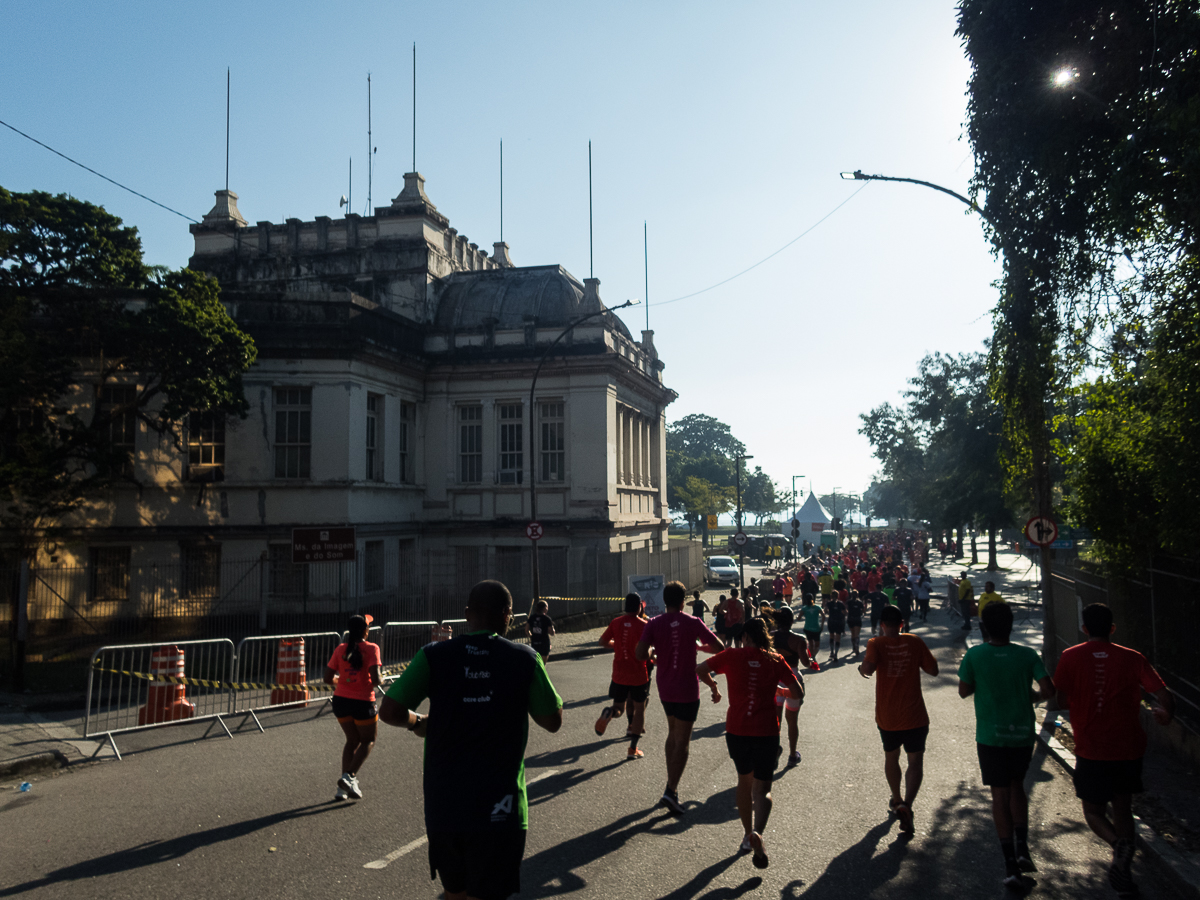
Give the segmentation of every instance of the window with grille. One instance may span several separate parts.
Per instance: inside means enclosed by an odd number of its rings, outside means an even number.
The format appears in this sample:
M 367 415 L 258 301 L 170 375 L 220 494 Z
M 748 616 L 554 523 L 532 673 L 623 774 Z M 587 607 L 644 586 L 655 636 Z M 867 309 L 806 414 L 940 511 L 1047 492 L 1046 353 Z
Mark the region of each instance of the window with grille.
M 415 408 L 413 404 L 400 402 L 400 418 L 398 434 L 399 477 L 400 483 L 409 483 L 415 480 L 411 460 L 409 445 L 409 437 L 410 425 L 415 423 Z
M 523 480 L 523 425 L 521 404 L 501 404 L 497 406 L 499 431 L 498 438 L 499 453 L 497 479 L 501 484 L 521 484 Z
M 270 545 L 268 562 L 269 592 L 272 597 L 289 600 L 305 598 L 308 594 L 309 584 L 309 568 L 307 564 L 296 564 L 292 562 L 292 544 Z
M 96 547 L 89 550 L 89 597 L 92 602 L 126 601 L 129 597 L 131 549 L 127 547 Z
M 384 544 L 383 540 L 365 541 L 363 563 L 363 588 L 365 592 L 381 591 L 384 587 Z
M 188 445 L 188 478 L 210 478 L 220 480 L 218 476 L 222 474 L 225 461 L 225 436 L 226 420 L 223 414 L 215 412 L 191 412 L 188 417 L 187 439 Z
M 460 483 L 480 483 L 482 479 L 482 406 L 465 406 L 459 408 L 460 428 Z
M 545 482 L 550 481 L 563 481 L 565 468 L 565 435 L 564 402 L 542 402 L 540 406 L 541 466 L 541 480 Z
M 188 599 L 217 600 L 220 592 L 220 571 L 221 549 L 219 544 L 198 544 L 182 546 L 183 582 L 183 594 Z
M 311 388 L 275 388 L 275 478 L 310 478 L 311 450 Z
M 366 452 L 366 479 L 378 481 L 383 479 L 383 468 L 382 449 L 380 445 L 380 437 L 382 432 L 381 423 L 383 408 L 383 399 L 380 395 L 368 394 L 367 399 L 366 430 L 365 440 Z
M 107 428 L 107 436 L 113 450 L 124 455 L 121 471 L 129 475 L 132 471 L 132 461 L 136 446 L 137 419 L 132 404 L 136 402 L 137 388 L 132 385 L 113 385 L 102 387 L 100 394 L 100 413 L 105 416 L 111 415 Z M 131 407 L 119 412 L 121 408 L 127 406 Z

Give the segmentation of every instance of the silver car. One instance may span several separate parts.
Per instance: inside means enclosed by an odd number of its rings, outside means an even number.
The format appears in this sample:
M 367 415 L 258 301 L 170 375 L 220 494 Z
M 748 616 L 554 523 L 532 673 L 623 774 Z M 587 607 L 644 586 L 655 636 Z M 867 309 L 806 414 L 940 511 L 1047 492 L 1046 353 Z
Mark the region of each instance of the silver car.
M 704 575 L 706 583 L 729 584 L 736 584 L 738 579 L 738 572 L 735 561 L 731 556 L 713 556 L 706 559 Z

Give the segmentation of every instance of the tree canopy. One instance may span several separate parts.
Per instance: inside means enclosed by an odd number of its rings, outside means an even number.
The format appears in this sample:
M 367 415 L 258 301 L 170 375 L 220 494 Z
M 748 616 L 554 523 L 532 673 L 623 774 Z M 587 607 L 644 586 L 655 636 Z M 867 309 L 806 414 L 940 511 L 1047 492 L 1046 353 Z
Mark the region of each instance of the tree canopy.
M 182 441 L 182 420 L 191 412 L 245 416 L 248 409 L 240 377 L 256 358 L 252 339 L 239 330 L 222 305 L 215 280 L 190 270 L 169 271 L 145 265 L 137 232 L 100 207 L 63 195 L 11 193 L 0 187 L 0 436 L 1 523 L 11 539 L 28 549 L 48 525 L 119 480 L 134 480 L 127 443 L 120 434 L 131 416 L 151 430 Z
M 993 244 L 1005 255 L 990 363 L 993 391 L 1005 410 L 1008 471 L 1014 482 L 1050 468 L 1049 436 L 1059 433 L 1058 456 L 1067 462 L 1068 510 L 1114 559 L 1142 558 L 1156 547 L 1191 548 L 1200 534 L 1195 515 L 1178 515 L 1197 500 L 1193 450 L 1200 441 L 1200 416 L 1196 415 L 1197 306 L 1200 301 L 1200 99 L 1200 1 L 1172 0 L 1150 4 L 1129 0 L 1006 3 L 1001 0 L 962 0 L 958 28 L 973 69 L 968 95 L 968 133 L 977 161 L 971 192 L 982 204 Z M 1137 524 L 1111 513 L 1140 510 L 1139 519 L 1171 520 L 1171 528 Z M 1057 407 L 1080 420 L 1050 423 Z

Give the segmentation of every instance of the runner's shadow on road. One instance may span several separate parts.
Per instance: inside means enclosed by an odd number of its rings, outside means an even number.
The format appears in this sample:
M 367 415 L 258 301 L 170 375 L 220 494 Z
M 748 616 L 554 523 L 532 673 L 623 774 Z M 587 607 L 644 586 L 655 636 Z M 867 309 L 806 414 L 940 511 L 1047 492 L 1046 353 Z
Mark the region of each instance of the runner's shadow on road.
M 576 699 L 564 702 L 563 707 L 564 710 L 568 709 L 579 708 L 592 705 L 599 702 L 606 701 L 609 699 L 607 695 L 597 695 L 592 697 Z
M 595 741 L 570 747 L 556 749 L 532 756 L 526 757 L 526 768 L 551 768 L 578 762 L 584 757 L 602 751 L 607 750 L 619 743 L 625 743 L 628 739 L 620 735 L 615 735 L 609 738 L 603 738 L 597 737 Z
M 869 830 L 861 840 L 831 860 L 825 871 L 803 893 L 804 881 L 797 880 L 786 885 L 781 893 L 782 900 L 797 900 L 802 897 L 811 900 L 818 898 L 843 898 L 847 896 L 866 896 L 889 883 L 899 872 L 907 850 L 908 839 L 897 839 L 882 853 L 877 853 L 877 847 L 891 829 L 893 823 L 888 819 Z
M 760 887 L 764 879 L 757 876 L 749 878 L 737 887 L 720 887 L 703 894 L 698 893 L 706 888 L 716 878 L 738 861 L 742 854 L 735 853 L 729 857 L 717 861 L 700 872 L 688 882 L 670 893 L 663 896 L 660 900 L 733 900 Z
M 625 764 L 624 757 L 621 760 L 596 769 L 577 769 L 561 772 L 539 780 L 527 788 L 528 806 L 543 802 L 565 793 L 584 782 Z
M 353 804 L 331 801 L 324 803 L 280 812 L 166 840 L 150 842 L 63 867 L 38 878 L 0 890 L 0 897 L 12 896 L 51 885 L 89 879 L 138 869 L 181 858 L 197 849 L 242 838 L 285 821 L 319 814 L 333 810 L 353 808 Z

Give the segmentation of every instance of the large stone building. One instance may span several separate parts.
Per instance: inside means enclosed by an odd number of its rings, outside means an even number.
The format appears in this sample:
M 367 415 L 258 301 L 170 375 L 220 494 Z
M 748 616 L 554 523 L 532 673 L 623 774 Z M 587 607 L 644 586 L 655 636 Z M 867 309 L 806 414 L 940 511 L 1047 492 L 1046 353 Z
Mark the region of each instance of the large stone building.
M 421 175 L 409 173 L 400 196 L 371 215 L 247 224 L 231 191 L 218 191 L 216 205 L 192 231 L 196 249 L 188 265 L 217 277 L 229 312 L 258 345 L 258 360 L 244 379 L 251 415 L 241 422 L 190 421 L 185 453 L 132 424 L 136 474 L 144 489 L 117 489 L 78 533 L 79 543 L 59 550 L 65 560 L 105 567 L 96 583 L 119 595 L 119 567 L 184 564 L 196 589 L 220 597 L 233 577 L 221 562 L 261 559 L 266 567 L 266 591 L 272 596 L 366 594 L 436 582 L 457 587 L 488 574 L 527 586 L 531 479 L 537 490 L 537 516 L 547 530 L 540 546 L 543 593 L 613 591 L 604 563 L 616 551 L 642 549 L 652 555 L 666 548 L 665 407 L 677 396 L 662 384 L 662 367 L 648 330 L 638 342 L 600 300 L 598 278 L 580 281 L 560 266 L 515 267 L 501 242 L 490 255 L 457 233 L 425 194 Z M 293 566 L 290 539 L 293 526 L 355 525 L 358 561 L 351 586 L 338 566 Z M 549 348 L 531 403 L 533 372 Z M 569 324 L 596 312 L 564 335 Z

